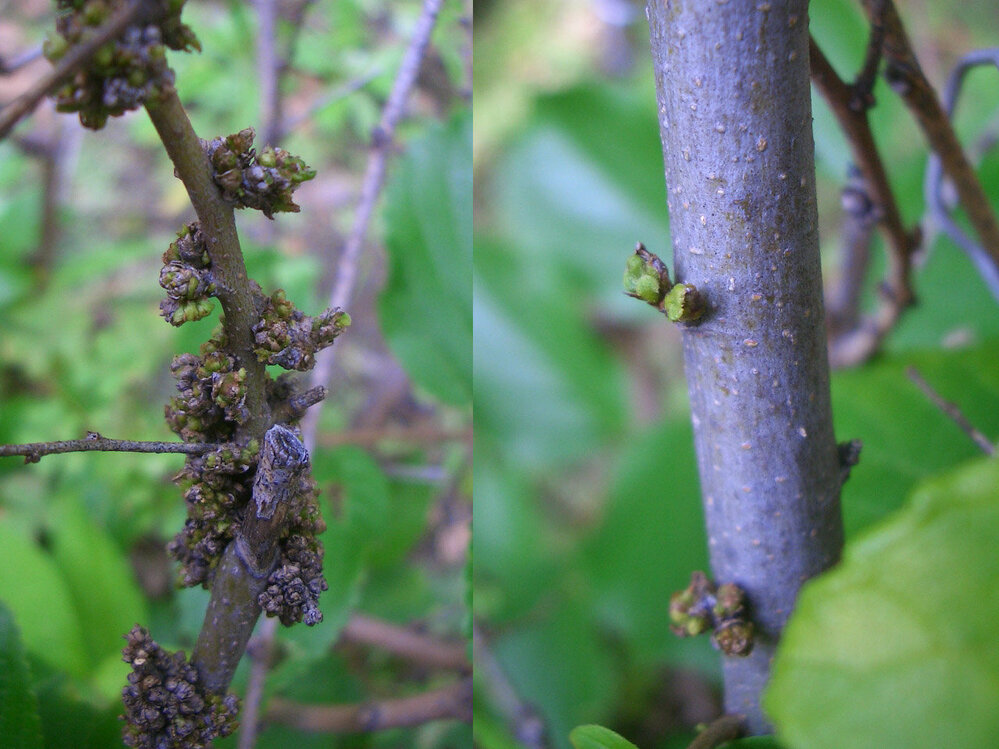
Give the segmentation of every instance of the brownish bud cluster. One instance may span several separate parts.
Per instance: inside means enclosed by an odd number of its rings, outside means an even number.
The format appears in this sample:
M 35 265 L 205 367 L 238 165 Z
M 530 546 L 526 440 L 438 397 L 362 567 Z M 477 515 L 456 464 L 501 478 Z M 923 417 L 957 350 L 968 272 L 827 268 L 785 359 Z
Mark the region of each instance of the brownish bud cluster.
M 216 290 L 204 237 L 198 222 L 193 222 L 180 231 L 177 238 L 164 253 L 159 282 L 168 297 L 160 302 L 160 314 L 175 326 L 179 326 L 186 322 L 200 319 L 211 313 L 214 304 L 207 298 L 214 295 Z
M 154 23 L 131 26 L 117 39 L 100 47 L 88 65 L 80 70 L 56 92 L 57 110 L 78 113 L 82 124 L 91 129 L 101 129 L 110 116 L 119 116 L 142 105 L 146 101 L 173 87 L 174 73 L 166 63 L 166 48 L 177 50 L 200 49 L 200 45 L 192 30 L 179 20 L 184 0 L 160 0 L 156 15 L 161 19 Z M 58 0 L 59 14 L 56 21 L 57 36 L 47 40 L 43 48 L 46 57 L 54 62 L 62 58 L 71 47 L 83 41 L 125 4 L 124 0 Z
M 125 709 L 123 739 L 125 745 L 139 749 L 204 749 L 211 746 L 212 740 L 231 734 L 235 727 L 239 704 L 238 698 L 231 694 L 225 696 L 206 693 L 200 686 L 197 670 L 187 661 L 183 652 L 170 653 L 159 646 L 144 629 L 136 625 L 126 636 L 127 644 L 123 651 L 123 660 L 133 666 L 122 694 Z
M 307 371 L 315 365 L 315 353 L 331 345 L 339 334 L 351 324 L 350 315 L 339 309 L 329 309 L 315 317 L 306 315 L 295 307 L 286 297 L 284 291 L 279 289 L 265 302 L 260 321 L 253 328 L 255 344 L 254 350 L 259 361 L 279 366 L 290 370 Z
M 292 195 L 301 183 L 315 177 L 315 171 L 309 168 L 301 158 L 292 155 L 282 149 L 268 146 L 258 153 L 252 146 L 255 135 L 253 128 L 246 128 L 238 133 L 202 142 L 214 169 L 214 179 L 226 200 L 238 208 L 252 208 L 260 210 L 270 219 L 277 212 L 298 212 L 301 208 L 292 200 Z
M 286 539 L 283 545 L 281 559 L 277 567 L 269 576 L 266 589 L 259 595 L 258 602 L 267 616 L 277 616 L 286 627 L 302 620 L 309 627 L 322 621 L 323 616 L 318 607 L 318 596 L 329 587 L 322 573 L 323 548 L 321 543 L 312 535 L 293 534 Z

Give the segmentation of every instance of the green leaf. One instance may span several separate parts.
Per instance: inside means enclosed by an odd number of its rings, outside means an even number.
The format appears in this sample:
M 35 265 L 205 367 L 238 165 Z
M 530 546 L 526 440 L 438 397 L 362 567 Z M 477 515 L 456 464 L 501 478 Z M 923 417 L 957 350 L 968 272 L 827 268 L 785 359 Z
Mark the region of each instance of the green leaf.
M 25 647 L 28 653 L 54 668 L 78 677 L 85 677 L 89 663 L 81 623 L 72 603 L 72 597 L 66 583 L 52 559 L 10 522 L 7 517 L 0 516 L 0 598 L 9 606 L 20 626 Z
M 758 736 L 742 738 L 727 742 L 721 745 L 721 749 L 784 749 L 784 745 L 779 742 L 775 736 L 771 735 Z
M 952 351 L 919 352 L 893 356 L 855 370 L 834 374 L 832 381 L 833 411 L 838 438 L 842 440 L 860 438 L 864 444 L 860 458 L 843 490 L 843 512 L 848 535 L 882 518 L 898 508 L 917 482 L 937 472 L 953 467 L 979 453 L 974 443 L 909 380 L 905 373 L 906 366 L 914 365 L 943 397 L 956 403 L 970 420 L 987 435 L 999 438 L 999 367 L 995 356 L 996 342 L 978 347 Z
M 463 114 L 444 127 L 429 129 L 426 135 L 411 143 L 391 182 L 386 203 L 386 247 L 389 258 L 388 280 L 379 300 L 379 314 L 382 327 L 390 347 L 414 380 L 437 398 L 455 405 L 467 404 L 471 400 L 472 334 L 472 290 L 471 117 Z
M 9 749 L 41 749 L 42 738 L 37 699 L 32 689 L 29 670 L 19 632 L 12 612 L 0 601 L 0 735 L 3 739 L 3 745 Z
M 598 725 L 582 725 L 573 729 L 569 736 L 571 742 L 576 749 L 637 749 L 636 745 L 609 729 Z
M 66 492 L 53 503 L 51 529 L 53 557 L 69 587 L 70 594 L 81 624 L 91 666 L 95 666 L 109 657 L 120 658 L 124 635 L 137 623 L 147 622 L 149 617 L 145 601 L 122 550 L 109 536 L 106 531 L 91 520 L 77 495 Z
M 999 731 L 999 649 L 995 647 L 999 609 L 999 556 L 995 550 L 999 531 L 999 460 L 980 459 L 921 485 L 905 508 L 861 538 L 847 545 L 842 564 L 806 586 L 780 646 L 764 704 L 782 740 L 792 747 L 877 747 L 881 749 L 993 746 Z

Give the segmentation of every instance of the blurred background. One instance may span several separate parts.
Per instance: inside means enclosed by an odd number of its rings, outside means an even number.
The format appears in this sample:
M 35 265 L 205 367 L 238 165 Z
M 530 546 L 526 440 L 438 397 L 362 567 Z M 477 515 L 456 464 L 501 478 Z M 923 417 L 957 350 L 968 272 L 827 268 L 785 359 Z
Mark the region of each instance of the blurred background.
M 471 1 L 446 0 L 390 154 L 387 182 L 359 262 L 348 333 L 338 339 L 329 397 L 322 405 L 313 468 L 322 489 L 328 590 L 320 600 L 326 619 L 315 627 L 279 628 L 274 669 L 266 684 L 264 707 L 273 696 L 310 704 L 351 704 L 416 695 L 452 683 L 466 666 L 439 669 L 347 636 L 362 617 L 396 625 L 465 652 L 471 493 Z M 164 422 L 163 406 L 176 387 L 168 365 L 177 353 L 195 351 L 217 325 L 218 309 L 207 319 L 174 329 L 159 316 L 161 254 L 194 212 L 144 111 L 129 113 L 95 134 L 45 102 L 0 145 L 0 444 L 82 438 L 89 429 L 117 439 L 174 440 Z M 48 456 L 35 466 L 14 458 L 0 459 L 0 600 L 18 623 L 36 682 L 47 746 L 119 747 L 123 635 L 138 621 L 165 647 L 190 651 L 202 623 L 208 592 L 174 587 L 175 569 L 163 546 L 184 523 L 184 501 L 170 479 L 184 465 L 180 456 L 85 453 Z M 260 148 L 283 130 L 277 145 L 303 157 L 319 174 L 295 193 L 302 212 L 268 220 L 253 210 L 236 213 L 249 273 L 269 293 L 279 287 L 308 315 L 326 308 L 346 237 L 351 229 L 376 124 L 420 14 L 421 2 L 373 0 L 200 0 L 187 4 L 183 17 L 201 39 L 202 54 L 170 54 L 179 93 L 200 136 L 210 138 L 254 126 Z M 9 102 L 50 66 L 43 58 L 30 61 L 54 23 L 54 4 L 45 0 L 0 1 L 0 102 Z M 258 747 L 381 746 L 449 747 L 470 745 L 470 726 L 454 721 L 351 737 L 306 733 L 293 726 L 269 724 L 258 738 Z M 249 672 L 245 658 L 233 686 L 242 696 Z M 259 21 L 265 8 L 274 20 L 272 33 Z M 262 94 L 276 83 L 277 100 Z M 217 745 L 236 746 L 236 735 Z
M 654 87 L 643 4 L 626 0 L 482 0 L 475 7 L 474 124 L 475 238 L 474 287 L 475 479 L 474 605 L 476 629 L 476 742 L 489 749 L 533 745 L 539 718 L 552 746 L 565 747 L 574 725 L 601 722 L 644 748 L 687 746 L 695 724 L 719 714 L 719 663 L 706 638 L 679 640 L 668 633 L 668 599 L 707 561 L 678 330 L 650 308 L 622 295 L 623 263 L 639 240 L 672 265 Z M 919 304 L 906 312 L 876 358 L 832 377 L 837 439 L 863 439 L 863 454 L 843 492 L 845 521 L 850 538 L 900 507 L 916 481 L 976 455 L 977 449 L 904 375 L 910 364 L 993 440 L 999 432 L 999 307 L 965 255 L 924 220 L 925 241 L 914 275 Z M 959 56 L 997 43 L 993 4 L 908 2 L 898 5 L 926 74 L 939 90 Z M 879 80 L 872 125 L 907 227 L 924 218 L 925 142 L 900 100 Z M 826 104 L 815 94 L 813 101 L 823 266 L 829 288 L 839 280 L 844 211 L 840 204 L 851 155 Z M 971 73 L 955 117 L 959 135 L 981 159 L 979 170 L 986 190 L 999 204 L 999 154 L 988 149 L 999 127 L 999 85 L 994 68 Z M 857 4 L 841 0 L 816 0 L 809 5 L 813 35 L 843 79 L 853 80 L 862 62 L 869 31 Z M 871 309 L 885 267 L 880 237 L 863 288 L 864 309 Z

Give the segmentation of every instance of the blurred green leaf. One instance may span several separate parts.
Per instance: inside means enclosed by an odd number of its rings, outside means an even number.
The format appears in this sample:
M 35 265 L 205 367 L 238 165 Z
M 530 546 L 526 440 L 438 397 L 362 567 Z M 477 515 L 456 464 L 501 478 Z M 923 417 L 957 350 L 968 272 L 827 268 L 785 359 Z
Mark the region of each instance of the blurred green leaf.
M 467 112 L 444 127 L 432 128 L 408 146 L 406 155 L 397 166 L 389 186 L 385 211 L 386 247 L 389 258 L 388 280 L 379 300 L 379 318 L 388 343 L 414 381 L 445 402 L 461 406 L 471 400 L 472 334 L 472 231 L 471 116 Z
M 639 749 L 634 744 L 613 731 L 602 726 L 590 724 L 577 727 L 571 731 L 569 738 L 575 749 Z
M 943 397 L 956 403 L 978 428 L 994 439 L 999 436 L 999 361 L 995 354 L 995 342 L 978 347 L 951 351 L 916 352 L 888 357 L 855 370 L 835 373 L 832 379 L 833 410 L 837 436 L 840 440 L 861 439 L 864 444 L 860 459 L 843 489 L 843 511 L 848 534 L 882 518 L 898 507 L 917 481 L 978 454 L 976 445 L 907 378 L 904 368 L 913 365 Z
M 147 622 L 149 615 L 146 604 L 122 549 L 115 544 L 105 531 L 91 520 L 77 495 L 66 492 L 53 501 L 50 528 L 53 557 L 69 587 L 70 595 L 79 617 L 90 663 L 92 667 L 111 657 L 120 659 L 124 635 L 137 623 Z M 128 668 L 122 661 L 120 671 L 123 685 Z
M 909 749 L 949 746 L 992 747 L 999 732 L 999 650 L 995 646 L 999 606 L 999 556 L 995 553 L 999 532 L 999 460 L 980 459 L 920 485 L 908 505 L 880 526 L 847 545 L 841 565 L 805 586 L 778 652 L 764 704 L 788 746 L 817 749 L 848 746 Z
M 720 749 L 787 749 L 772 735 L 765 735 L 738 739 L 722 744 Z
M 99 705 L 81 697 L 79 687 L 65 677 L 55 676 L 48 679 L 37 688 L 45 749 L 105 749 L 122 746 L 121 732 L 122 726 L 119 716 L 122 711 L 121 704 L 116 699 L 113 703 Z
M 0 736 L 3 740 L 3 745 L 9 749 L 41 749 L 42 738 L 37 699 L 30 682 L 30 674 L 19 632 L 12 612 L 0 601 Z
M 70 591 L 54 561 L 9 521 L 9 516 L 0 515 L 0 597 L 13 613 L 20 626 L 26 651 L 55 668 L 80 678 L 85 677 L 89 661 L 81 622 L 74 608 Z

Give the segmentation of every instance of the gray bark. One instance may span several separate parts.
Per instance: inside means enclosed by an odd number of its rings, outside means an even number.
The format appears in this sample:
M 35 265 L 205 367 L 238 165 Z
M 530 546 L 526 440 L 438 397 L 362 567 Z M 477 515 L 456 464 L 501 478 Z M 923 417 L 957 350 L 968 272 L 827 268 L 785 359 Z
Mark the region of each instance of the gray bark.
M 803 0 L 777 3 L 741 0 L 650 0 L 648 6 L 677 282 L 692 283 L 705 294 L 708 310 L 701 322 L 684 328 L 683 344 L 712 568 L 717 583 L 735 582 L 745 589 L 759 637 L 748 658 L 724 657 L 725 710 L 745 714 L 751 734 L 771 730 L 759 704 L 779 636 L 803 582 L 835 563 L 841 550 L 840 473 L 832 426 L 817 226 L 809 79 L 807 3 Z

